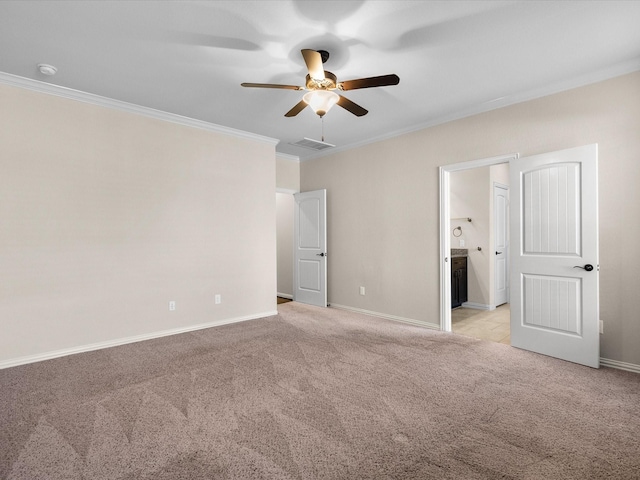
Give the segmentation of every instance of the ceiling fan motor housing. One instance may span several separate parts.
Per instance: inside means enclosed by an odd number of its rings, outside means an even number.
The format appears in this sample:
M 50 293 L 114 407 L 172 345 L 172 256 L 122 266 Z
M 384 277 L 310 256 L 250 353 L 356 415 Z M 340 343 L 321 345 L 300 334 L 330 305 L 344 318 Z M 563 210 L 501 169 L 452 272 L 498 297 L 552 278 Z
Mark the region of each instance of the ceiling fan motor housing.
M 317 52 L 321 55 L 321 59 L 323 64 L 328 60 L 330 55 L 328 51 L 324 50 L 317 50 Z

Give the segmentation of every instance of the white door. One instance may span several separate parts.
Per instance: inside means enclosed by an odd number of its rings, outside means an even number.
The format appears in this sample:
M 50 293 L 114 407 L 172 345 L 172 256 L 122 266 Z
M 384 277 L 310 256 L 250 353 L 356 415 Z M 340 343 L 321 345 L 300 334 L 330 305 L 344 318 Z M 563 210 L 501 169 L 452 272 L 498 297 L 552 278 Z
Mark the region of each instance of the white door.
M 495 249 L 494 266 L 494 305 L 498 306 L 509 302 L 509 276 L 507 259 L 508 259 L 508 187 L 495 184 L 493 194 L 494 222 L 494 245 Z
M 326 240 L 326 189 L 308 192 L 295 193 L 294 232 L 294 291 L 293 296 L 295 301 L 324 307 L 327 307 L 327 263 Z
M 598 249 L 597 144 L 567 150 L 512 160 L 510 177 L 511 189 L 511 342 L 513 346 L 597 368 L 599 364 Z

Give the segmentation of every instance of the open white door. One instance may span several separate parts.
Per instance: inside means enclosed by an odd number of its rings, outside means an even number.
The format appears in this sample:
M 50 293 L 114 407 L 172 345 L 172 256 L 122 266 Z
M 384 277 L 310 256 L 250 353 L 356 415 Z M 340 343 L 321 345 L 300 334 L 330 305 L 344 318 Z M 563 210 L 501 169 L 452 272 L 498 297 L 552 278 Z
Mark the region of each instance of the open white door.
M 524 158 L 511 160 L 511 225 L 511 342 L 512 346 L 593 367 L 599 368 L 598 241 L 597 144 Z
M 293 296 L 295 301 L 324 307 L 327 307 L 327 264 L 326 241 L 326 189 L 308 192 L 295 193 L 294 232 L 294 287 Z
M 494 265 L 494 305 L 499 306 L 509 302 L 509 275 L 507 258 L 508 260 L 508 198 L 509 190 L 507 186 L 494 184 L 493 191 L 494 225 L 494 246 L 495 250 Z

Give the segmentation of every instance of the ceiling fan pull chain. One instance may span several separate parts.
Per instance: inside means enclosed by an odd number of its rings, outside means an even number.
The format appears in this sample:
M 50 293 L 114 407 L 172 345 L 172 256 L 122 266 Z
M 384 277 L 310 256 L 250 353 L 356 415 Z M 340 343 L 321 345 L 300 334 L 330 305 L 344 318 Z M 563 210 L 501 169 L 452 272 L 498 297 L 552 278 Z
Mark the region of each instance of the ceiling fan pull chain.
M 322 126 L 322 130 L 321 141 L 324 142 L 324 119 L 325 118 L 321 117 Z

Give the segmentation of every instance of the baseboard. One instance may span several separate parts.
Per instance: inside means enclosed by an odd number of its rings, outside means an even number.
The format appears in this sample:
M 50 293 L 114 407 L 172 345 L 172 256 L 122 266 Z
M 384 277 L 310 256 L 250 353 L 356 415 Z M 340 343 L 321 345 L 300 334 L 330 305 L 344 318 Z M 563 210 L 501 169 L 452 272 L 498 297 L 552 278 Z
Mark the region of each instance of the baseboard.
M 436 330 L 441 330 L 440 325 L 435 323 L 421 321 L 413 319 L 366 310 L 342 305 L 331 303 L 329 307 L 353 312 L 390 320 L 406 323 L 431 329 Z
M 605 358 L 601 357 L 600 360 L 600 366 L 608 367 L 623 370 L 640 374 L 640 365 L 633 364 Z
M 484 310 L 488 311 L 495 310 L 496 307 L 491 305 L 475 303 L 476 302 L 464 302 L 461 306 L 465 308 L 475 309 L 480 310 Z
M 200 330 L 204 329 L 277 315 L 277 310 L 247 316 L 225 319 L 212 322 L 156 332 L 123 338 L 75 347 L 2 361 L 0 363 L 0 369 L 13 367 L 80 353 L 98 350 L 157 338 Z
M 279 293 L 278 291 L 277 296 L 278 297 L 294 300 L 293 299 L 293 295 L 289 294 Z
M 200 330 L 204 329 L 277 315 L 277 310 L 253 315 L 232 318 L 180 328 L 129 337 L 86 345 L 7 360 L 0 362 L 0 369 L 10 368 L 16 366 L 38 362 L 70 355 L 123 345 L 157 338 Z M 351 307 L 337 304 L 331 304 L 332 308 L 353 312 L 419 326 L 435 330 L 440 330 L 440 325 L 433 323 Z M 640 374 L 640 365 L 600 357 L 600 366 L 618 369 Z

